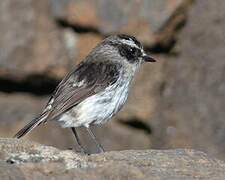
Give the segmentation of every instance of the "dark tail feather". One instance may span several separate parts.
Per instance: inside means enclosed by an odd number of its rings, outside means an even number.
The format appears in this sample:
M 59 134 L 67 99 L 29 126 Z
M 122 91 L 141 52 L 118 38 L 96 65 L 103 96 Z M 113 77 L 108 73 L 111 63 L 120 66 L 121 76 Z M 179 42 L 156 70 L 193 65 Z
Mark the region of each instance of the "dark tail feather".
M 36 127 L 42 123 L 44 121 L 45 121 L 48 116 L 48 112 L 47 114 L 46 112 L 42 114 L 38 117 L 34 119 L 30 122 L 18 132 L 14 135 L 14 138 L 20 138 L 31 131 Z

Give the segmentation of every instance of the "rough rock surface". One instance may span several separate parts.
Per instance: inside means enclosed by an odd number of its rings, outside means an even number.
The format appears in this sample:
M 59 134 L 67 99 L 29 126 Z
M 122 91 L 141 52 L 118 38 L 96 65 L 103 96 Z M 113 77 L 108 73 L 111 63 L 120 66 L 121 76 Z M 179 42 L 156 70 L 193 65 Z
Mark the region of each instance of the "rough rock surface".
M 117 151 L 107 152 L 102 154 L 84 155 L 75 153 L 71 151 L 62 151 L 49 146 L 45 146 L 32 142 L 13 139 L 0 139 L 0 179 L 4 180 L 7 179 L 69 179 L 73 178 L 74 179 L 220 179 L 222 180 L 225 175 L 225 163 L 223 162 L 209 157 L 205 154 L 198 151 L 181 149 L 173 150 L 141 150 Z
M 50 3 L 53 16 L 60 21 L 64 21 L 73 25 L 77 27 L 88 28 L 100 33 L 106 35 L 114 33 L 125 33 L 134 35 L 140 39 L 144 43 L 148 45 L 161 44 L 162 46 L 166 46 L 171 43 L 174 39 L 176 35 L 176 31 L 178 26 L 183 23 L 186 18 L 187 9 L 193 0 L 160 0 L 136 1 L 116 0 L 112 1 L 96 0 L 95 1 L 89 0 L 85 1 L 73 0 L 51 0 Z
M 0 78 L 19 80 L 26 78 L 29 76 L 37 74 L 45 74 L 54 77 L 56 76 L 61 77 L 65 72 L 67 68 L 71 65 L 66 48 L 63 44 L 64 33 L 59 30 L 51 18 L 50 19 L 48 1 L 42 0 L 38 1 L 34 0 L 22 0 L 18 1 L 12 0 L 5 0 L 0 2 L 0 51 Z
M 225 143 L 224 145 L 225 135 L 225 113 L 224 109 L 225 105 L 225 53 L 224 49 L 225 45 L 225 24 L 224 20 L 225 14 L 225 0 L 212 1 L 208 0 L 197 0 L 190 12 L 189 20 L 180 36 L 179 42 L 175 48 L 177 52 L 176 56 L 167 57 L 167 61 L 164 61 L 163 76 L 164 82 L 162 81 L 161 89 L 157 107 L 158 111 L 156 116 L 152 118 L 152 125 L 156 130 L 153 144 L 155 148 L 181 147 L 185 148 L 193 147 L 194 149 L 203 150 L 213 156 L 224 159 Z

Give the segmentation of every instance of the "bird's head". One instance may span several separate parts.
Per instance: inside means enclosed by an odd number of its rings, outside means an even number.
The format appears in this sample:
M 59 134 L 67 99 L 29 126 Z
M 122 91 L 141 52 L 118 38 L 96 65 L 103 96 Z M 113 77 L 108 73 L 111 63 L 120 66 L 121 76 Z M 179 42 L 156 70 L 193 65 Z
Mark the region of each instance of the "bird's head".
M 122 59 L 127 61 L 130 63 L 136 63 L 151 62 L 155 62 L 156 60 L 152 57 L 146 54 L 140 42 L 133 36 L 122 34 L 118 34 L 120 35 L 114 35 L 110 36 L 103 41 L 103 44 L 107 46 L 107 45 L 111 46 L 115 54 L 117 52 L 122 58 Z
M 155 62 L 156 60 L 152 57 L 146 54 L 141 44 L 135 37 L 128 35 L 122 34 L 118 34 L 120 35 L 112 35 L 108 37 L 98 44 L 92 51 L 89 55 L 89 59 L 91 59 L 95 61 L 105 61 L 109 62 L 113 61 L 120 64 L 125 65 L 132 66 L 135 70 L 141 64 L 145 62 Z

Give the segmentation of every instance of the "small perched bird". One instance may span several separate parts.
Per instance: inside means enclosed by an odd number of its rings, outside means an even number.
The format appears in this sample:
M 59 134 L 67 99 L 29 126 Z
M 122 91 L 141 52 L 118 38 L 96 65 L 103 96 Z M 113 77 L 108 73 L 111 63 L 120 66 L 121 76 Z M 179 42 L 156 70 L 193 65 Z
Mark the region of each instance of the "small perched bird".
M 104 123 L 114 116 L 122 107 L 127 99 L 130 85 L 135 73 L 142 63 L 147 62 L 155 62 L 155 59 L 145 53 L 141 44 L 135 37 L 127 35 L 121 34 L 119 35 L 113 35 L 108 37 L 101 42 L 91 51 L 87 57 L 68 74 L 64 78 L 57 87 L 50 98 L 43 112 L 38 117 L 34 119 L 18 132 L 14 137 L 19 138 L 30 132 L 32 130 L 39 125 L 50 120 L 57 121 L 62 127 L 71 129 L 82 152 L 86 152 L 82 145 L 75 129 L 77 127 L 85 127 L 98 148 L 100 152 L 104 152 L 103 147 L 98 142 L 90 127 L 90 126 Z

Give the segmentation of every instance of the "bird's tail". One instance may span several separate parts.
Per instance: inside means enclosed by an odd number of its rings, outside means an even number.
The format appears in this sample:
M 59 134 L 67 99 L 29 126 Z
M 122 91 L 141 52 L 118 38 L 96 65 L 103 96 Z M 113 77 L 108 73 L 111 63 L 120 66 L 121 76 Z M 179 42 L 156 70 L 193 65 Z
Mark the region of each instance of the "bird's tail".
M 31 131 L 36 127 L 46 120 L 48 116 L 48 113 L 46 112 L 42 113 L 41 115 L 34 119 L 30 122 L 18 132 L 14 135 L 14 138 L 20 138 Z

